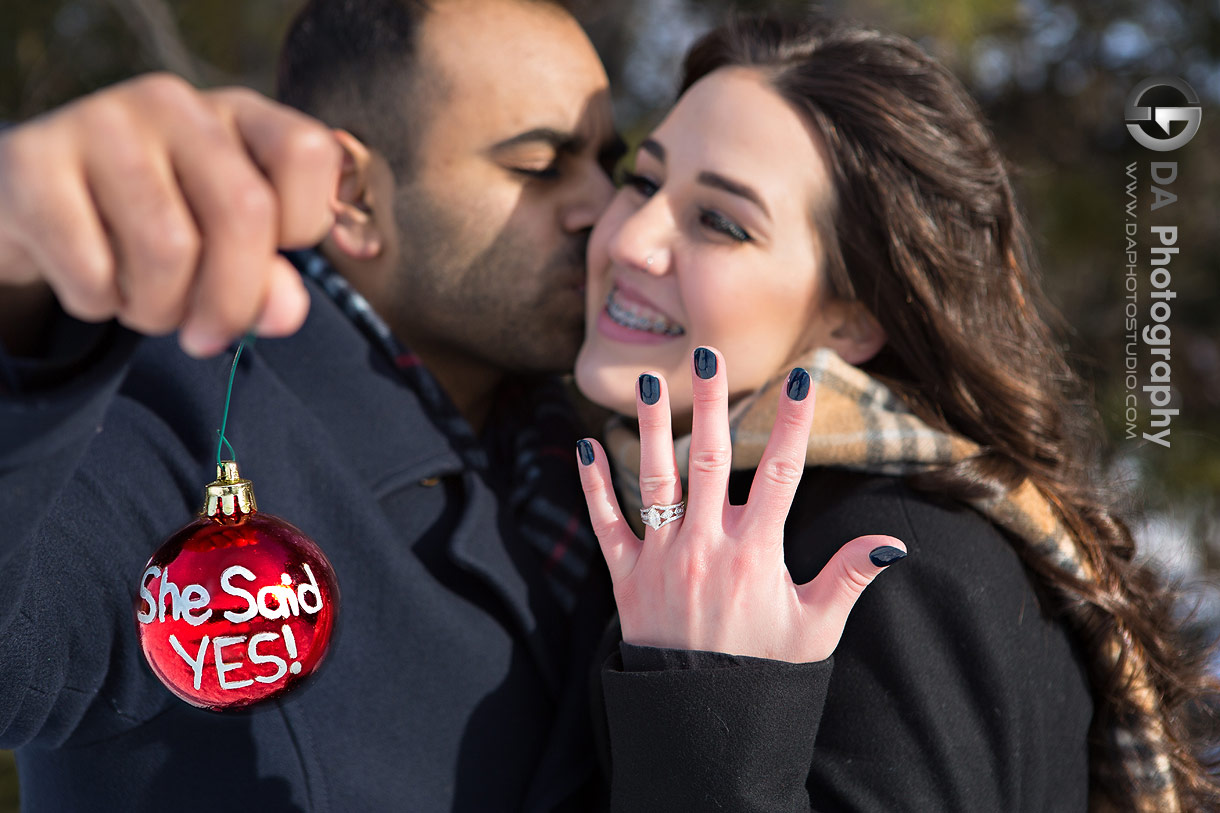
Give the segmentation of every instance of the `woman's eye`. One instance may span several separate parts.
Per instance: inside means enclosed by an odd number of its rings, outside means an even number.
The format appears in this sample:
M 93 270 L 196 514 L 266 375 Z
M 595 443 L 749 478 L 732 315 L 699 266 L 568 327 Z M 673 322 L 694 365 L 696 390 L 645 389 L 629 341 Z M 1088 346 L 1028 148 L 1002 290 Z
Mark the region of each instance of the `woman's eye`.
M 651 197 L 658 190 L 659 186 L 646 177 L 626 170 L 622 170 L 620 181 L 620 186 L 630 187 L 645 197 Z
M 717 212 L 710 210 L 704 210 L 700 216 L 700 223 L 706 227 L 725 235 L 738 242 L 747 242 L 753 239 L 749 233 L 733 222 Z

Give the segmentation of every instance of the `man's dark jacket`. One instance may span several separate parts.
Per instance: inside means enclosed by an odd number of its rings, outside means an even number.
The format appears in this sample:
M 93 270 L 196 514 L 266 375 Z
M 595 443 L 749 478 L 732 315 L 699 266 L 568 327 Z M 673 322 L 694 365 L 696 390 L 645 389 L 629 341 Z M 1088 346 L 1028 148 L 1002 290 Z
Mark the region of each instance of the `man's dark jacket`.
M 31 813 L 54 810 L 475 811 L 560 809 L 595 772 L 589 729 L 588 675 L 592 652 L 612 611 L 608 579 L 598 554 L 570 623 L 544 582 L 544 560 L 516 534 L 497 474 L 467 466 L 397 369 L 312 282 L 312 309 L 303 330 L 289 339 L 257 341 L 241 358 L 228 432 L 262 510 L 284 517 L 317 540 L 336 569 L 342 597 L 335 640 L 323 669 L 294 695 L 249 713 L 218 714 L 189 707 L 158 684 L 138 650 L 132 603 L 143 566 L 160 542 L 199 511 L 203 485 L 213 479 L 216 437 L 230 358 L 192 361 L 169 339 L 142 339 L 112 327 L 78 360 L 60 360 L 52 371 L 9 364 L 10 391 L 0 401 L 0 747 L 17 749 L 23 809 Z M 571 445 L 572 510 L 583 511 Z

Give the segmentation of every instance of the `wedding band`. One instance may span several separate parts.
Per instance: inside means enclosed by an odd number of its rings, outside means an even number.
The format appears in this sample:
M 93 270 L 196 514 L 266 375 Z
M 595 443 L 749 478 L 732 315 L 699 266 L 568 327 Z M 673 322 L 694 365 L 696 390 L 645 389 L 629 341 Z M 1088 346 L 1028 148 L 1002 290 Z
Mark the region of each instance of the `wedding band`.
M 681 501 L 675 504 L 667 505 L 654 505 L 640 509 L 641 517 L 645 524 L 655 530 L 682 517 L 685 512 L 685 501 Z

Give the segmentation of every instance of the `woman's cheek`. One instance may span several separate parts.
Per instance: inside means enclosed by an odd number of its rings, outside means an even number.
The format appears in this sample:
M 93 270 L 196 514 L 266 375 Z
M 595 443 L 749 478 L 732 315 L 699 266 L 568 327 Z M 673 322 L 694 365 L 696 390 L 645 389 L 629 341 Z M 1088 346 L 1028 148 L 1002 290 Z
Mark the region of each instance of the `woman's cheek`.
M 683 280 L 682 295 L 688 334 L 694 337 L 698 343 L 719 346 L 744 329 L 749 330 L 750 324 L 755 318 L 754 312 L 756 303 L 747 286 L 738 285 L 727 279 L 722 269 L 705 266 L 697 269 Z

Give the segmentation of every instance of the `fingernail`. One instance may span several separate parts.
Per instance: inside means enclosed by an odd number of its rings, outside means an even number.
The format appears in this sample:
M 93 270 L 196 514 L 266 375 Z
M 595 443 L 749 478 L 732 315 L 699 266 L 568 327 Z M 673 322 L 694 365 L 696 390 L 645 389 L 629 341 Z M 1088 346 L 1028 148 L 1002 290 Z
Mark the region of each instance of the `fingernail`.
M 654 376 L 646 373 L 639 376 L 639 390 L 642 401 L 647 405 L 655 405 L 659 399 L 660 393 L 659 380 Z
M 186 353 L 196 358 L 209 358 L 218 354 L 227 346 L 228 342 L 207 336 L 199 332 L 193 331 L 183 331 L 179 338 L 180 344 Z
M 280 336 L 298 328 L 304 321 L 308 313 L 310 302 L 308 293 L 302 284 L 282 285 L 272 295 L 274 299 L 269 298 L 268 303 L 259 316 L 253 332 L 260 336 Z
M 704 380 L 712 378 L 716 374 L 717 368 L 717 363 L 715 354 L 707 348 L 703 347 L 699 347 L 694 352 L 694 361 L 697 375 Z
M 592 464 L 594 460 L 594 450 L 592 445 L 588 440 L 582 439 L 577 442 L 577 446 L 580 462 L 586 466 Z
M 908 553 L 898 548 L 891 546 L 882 546 L 870 551 L 869 558 L 875 567 L 886 567 L 906 557 Z
M 797 401 L 802 401 L 807 397 L 810 387 L 810 375 L 805 369 L 798 367 L 792 370 L 787 380 L 786 392 L 790 400 Z

